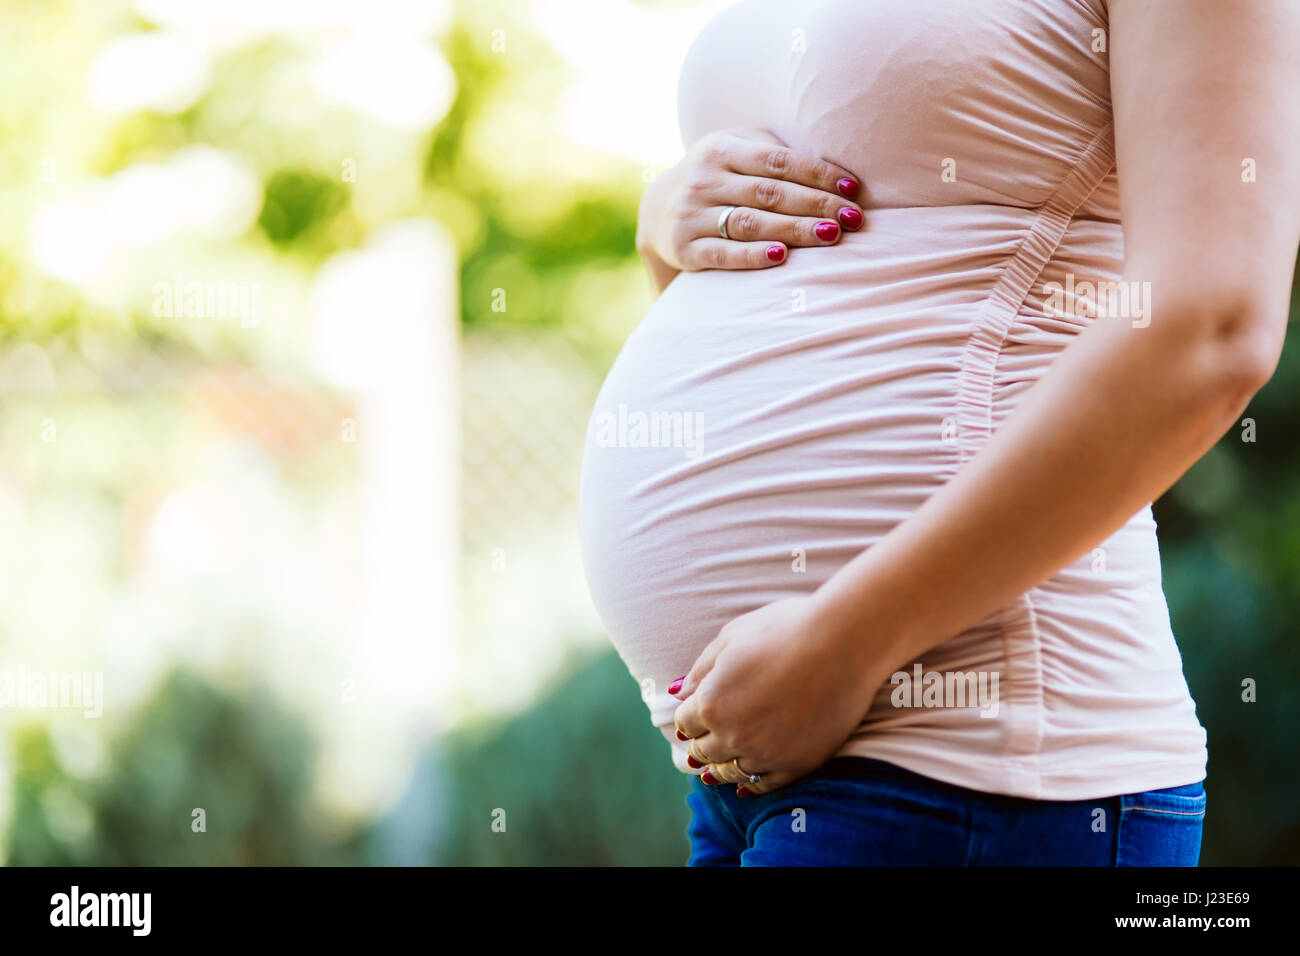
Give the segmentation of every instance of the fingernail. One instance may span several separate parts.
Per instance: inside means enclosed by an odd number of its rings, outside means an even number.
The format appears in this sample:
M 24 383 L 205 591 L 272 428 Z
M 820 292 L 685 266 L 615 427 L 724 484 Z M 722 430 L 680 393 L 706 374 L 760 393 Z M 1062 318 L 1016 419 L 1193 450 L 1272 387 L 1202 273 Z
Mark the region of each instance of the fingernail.
M 685 677 L 681 677 L 670 684 L 667 691 L 670 695 L 675 695 L 680 692 L 685 679 Z
M 702 771 L 701 778 L 702 782 L 710 786 L 717 785 L 718 781 L 708 770 Z
M 768 259 L 775 263 L 783 262 L 786 253 L 784 247 L 780 245 L 772 245 L 767 248 L 766 253 Z
M 847 198 L 853 198 L 858 195 L 860 187 L 856 181 L 848 178 L 842 178 L 837 181 L 837 188 L 841 195 Z
M 741 798 L 749 798 L 752 794 L 743 786 L 737 786 L 736 795 Z
M 686 757 L 686 761 L 689 767 L 693 769 L 701 769 L 704 765 L 696 760 L 693 756 L 688 753 Z
M 675 732 L 678 739 L 682 741 L 687 741 L 691 739 L 686 735 L 678 728 Z
M 860 228 L 863 222 L 863 217 L 860 211 L 851 207 L 844 207 L 839 210 L 837 217 L 840 223 L 847 229 L 856 230 Z
M 840 229 L 837 223 L 830 221 L 823 221 L 818 223 L 814 230 L 818 238 L 824 241 L 832 241 L 838 237 Z

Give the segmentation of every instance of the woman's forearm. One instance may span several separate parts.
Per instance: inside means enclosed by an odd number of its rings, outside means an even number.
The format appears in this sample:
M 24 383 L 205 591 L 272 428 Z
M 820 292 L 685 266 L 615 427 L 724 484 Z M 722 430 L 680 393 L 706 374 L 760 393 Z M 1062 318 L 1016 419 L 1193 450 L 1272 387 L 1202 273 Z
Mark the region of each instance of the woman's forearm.
M 1098 320 L 1069 347 L 960 472 L 906 520 L 827 581 L 815 596 L 820 623 L 845 644 L 845 651 L 878 672 L 882 656 L 900 666 L 978 622 L 1108 538 L 1134 514 L 1173 484 L 1233 423 L 1276 364 L 1278 337 L 1252 315 L 1180 315 L 1174 304 L 1142 329 L 1116 318 Z

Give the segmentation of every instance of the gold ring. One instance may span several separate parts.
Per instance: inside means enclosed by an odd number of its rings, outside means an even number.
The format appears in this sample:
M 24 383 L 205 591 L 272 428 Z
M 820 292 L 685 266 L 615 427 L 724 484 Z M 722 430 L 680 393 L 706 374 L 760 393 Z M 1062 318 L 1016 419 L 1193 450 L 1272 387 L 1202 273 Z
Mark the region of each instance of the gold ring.
M 761 779 L 761 775 L 749 773 L 743 770 L 739 764 L 737 756 L 732 762 L 737 772 L 749 783 L 758 783 Z

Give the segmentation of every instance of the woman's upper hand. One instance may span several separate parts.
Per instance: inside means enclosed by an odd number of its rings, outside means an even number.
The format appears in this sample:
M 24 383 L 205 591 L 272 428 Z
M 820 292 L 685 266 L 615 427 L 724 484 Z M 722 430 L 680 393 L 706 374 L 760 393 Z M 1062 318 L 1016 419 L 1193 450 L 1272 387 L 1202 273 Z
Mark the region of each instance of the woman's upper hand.
M 756 129 L 733 129 L 711 132 L 694 142 L 684 158 L 653 181 L 643 196 L 638 219 L 637 248 L 645 258 L 655 257 L 668 273 L 709 269 L 753 269 L 777 265 L 784 261 L 790 246 L 829 246 L 839 239 L 841 228 L 856 231 L 865 223 L 862 207 L 853 201 L 860 191 L 859 180 L 844 168 L 790 148 L 769 132 Z M 728 240 L 719 234 L 719 217 L 725 206 L 738 206 L 727 219 Z
M 729 622 L 702 653 L 674 695 L 683 701 L 674 713 L 678 739 L 689 739 L 688 763 L 705 771 L 705 783 L 741 783 L 748 794 L 766 793 L 786 785 L 818 768 L 842 746 L 864 717 L 875 694 L 893 669 L 883 656 L 865 653 L 871 642 L 858 639 L 825 616 L 812 596 L 780 600 Z M 743 779 L 741 772 L 761 775 L 757 783 Z

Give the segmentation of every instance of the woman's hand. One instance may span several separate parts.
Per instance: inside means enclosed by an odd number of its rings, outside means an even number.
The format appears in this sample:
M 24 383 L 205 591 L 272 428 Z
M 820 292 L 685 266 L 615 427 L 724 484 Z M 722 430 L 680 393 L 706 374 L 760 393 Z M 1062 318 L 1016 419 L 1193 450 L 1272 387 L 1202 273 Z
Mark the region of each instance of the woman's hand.
M 856 640 L 825 615 L 813 596 L 780 600 L 729 622 L 700 656 L 674 695 L 683 700 L 674 715 L 679 739 L 690 739 L 688 762 L 694 767 L 705 767 L 705 783 L 743 783 L 742 796 L 771 792 L 818 768 L 838 750 L 864 717 L 876 691 L 891 671 L 882 653 L 870 660 L 863 650 L 869 642 Z M 744 773 L 762 775 L 757 783 L 747 782 L 732 761 L 737 758 Z
M 859 180 L 843 168 L 789 148 L 769 132 L 756 129 L 717 130 L 694 142 L 684 158 L 653 181 L 643 195 L 638 218 L 637 247 L 662 289 L 677 272 L 710 269 L 755 269 L 781 264 L 791 246 L 824 246 L 836 243 L 843 228 L 856 232 L 865 223 L 861 207 L 852 200 L 860 190 Z M 720 213 L 728 205 L 737 207 L 727 219 L 727 239 L 719 234 Z

